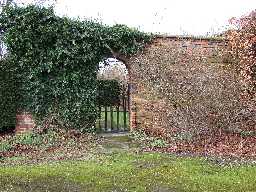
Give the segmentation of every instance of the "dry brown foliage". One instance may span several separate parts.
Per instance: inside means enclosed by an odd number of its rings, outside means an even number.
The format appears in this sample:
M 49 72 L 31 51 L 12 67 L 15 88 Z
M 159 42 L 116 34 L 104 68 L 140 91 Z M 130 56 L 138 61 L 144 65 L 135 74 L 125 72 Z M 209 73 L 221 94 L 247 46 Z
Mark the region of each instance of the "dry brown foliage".
M 224 42 L 213 41 L 209 43 L 205 41 L 195 40 L 181 40 L 177 41 L 170 39 L 159 39 L 143 53 L 130 61 L 131 65 L 131 71 L 133 84 L 136 85 L 136 89 L 133 93 L 134 102 L 137 104 L 138 128 L 144 129 L 148 133 L 174 139 L 192 141 L 196 136 L 211 135 L 221 130 L 230 131 L 240 133 L 250 127 L 255 128 L 255 112 L 239 100 L 241 91 L 240 78 L 237 74 L 235 65 L 225 60 L 222 53 L 225 49 Z
M 255 98 L 256 90 L 256 10 L 247 16 L 244 16 L 238 19 L 234 18 L 230 19 L 231 24 L 236 28 L 227 32 L 227 37 L 229 41 L 229 45 L 230 51 L 234 57 L 238 62 L 237 68 L 240 72 L 243 88 L 243 94 L 245 98 L 249 98 L 251 99 Z

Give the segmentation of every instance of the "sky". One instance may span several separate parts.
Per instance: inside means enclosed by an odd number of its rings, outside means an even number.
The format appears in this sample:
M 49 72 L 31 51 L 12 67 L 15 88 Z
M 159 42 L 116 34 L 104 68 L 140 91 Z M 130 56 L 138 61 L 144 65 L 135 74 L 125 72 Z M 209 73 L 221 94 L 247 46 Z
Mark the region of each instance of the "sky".
M 146 32 L 149 32 L 172 35 L 187 35 L 204 36 L 218 33 L 226 29 L 228 25 L 228 20 L 233 17 L 238 17 L 247 14 L 256 9 L 256 0 L 57 0 L 55 7 L 56 14 L 61 15 L 59 16 L 79 17 L 83 19 L 96 19 L 106 24 L 112 25 L 115 24 L 125 24 L 131 27 L 134 27 Z M 23 0 L 28 3 L 33 0 Z

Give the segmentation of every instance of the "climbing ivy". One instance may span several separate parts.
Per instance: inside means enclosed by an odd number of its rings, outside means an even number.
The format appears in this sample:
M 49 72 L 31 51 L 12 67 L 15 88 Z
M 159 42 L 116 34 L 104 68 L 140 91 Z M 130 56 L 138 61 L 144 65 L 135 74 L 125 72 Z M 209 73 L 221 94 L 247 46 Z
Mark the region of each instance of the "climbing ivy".
M 124 25 L 109 26 L 90 20 L 81 21 L 77 19 L 55 16 L 53 8 L 45 8 L 32 5 L 25 7 L 21 7 L 10 5 L 4 8 L 0 15 L 0 27 L 3 33 L 3 40 L 7 47 L 8 51 L 8 55 L 6 64 L 14 73 L 10 74 L 16 81 L 16 88 L 10 89 L 11 92 L 19 92 L 15 111 L 28 111 L 32 113 L 39 123 L 49 116 L 55 116 L 57 120 L 67 127 L 88 130 L 92 128 L 97 117 L 97 104 L 96 100 L 97 94 L 97 77 L 98 63 L 105 58 L 117 53 L 128 57 L 142 49 L 145 45 L 151 41 L 153 36 L 128 27 Z M 4 88 L 9 82 L 8 80 L 1 78 L 0 95 L 5 91 Z M 14 102 L 10 100 L 5 104 L 1 104 L 1 113 L 10 113 L 6 109 L 8 102 Z M 6 122 L 5 118 L 1 116 L 1 122 Z
M 0 133 L 2 130 L 6 130 L 6 128 L 11 126 L 12 128 L 15 124 L 16 110 L 17 107 L 18 93 L 17 79 L 15 73 L 16 73 L 15 68 L 15 67 L 11 65 L 14 63 L 8 63 L 8 59 L 2 59 L 0 62 L 0 101 L 1 99 L 0 106 L 1 111 L 0 116 Z

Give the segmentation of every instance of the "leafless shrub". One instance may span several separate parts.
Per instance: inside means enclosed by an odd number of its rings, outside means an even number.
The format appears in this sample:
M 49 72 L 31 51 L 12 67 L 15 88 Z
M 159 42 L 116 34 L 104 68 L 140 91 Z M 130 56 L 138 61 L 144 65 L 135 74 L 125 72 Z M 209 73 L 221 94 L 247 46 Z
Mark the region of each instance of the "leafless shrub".
M 137 85 L 137 89 L 133 96 L 138 106 L 138 118 L 141 114 L 143 117 L 150 116 L 140 122 L 140 128 L 149 129 L 151 133 L 157 130 L 166 136 L 176 137 L 182 139 L 191 139 L 200 134 L 209 134 L 221 130 L 241 130 L 248 123 L 254 127 L 255 125 L 255 112 L 246 105 L 240 101 L 241 88 L 238 76 L 234 66 L 229 62 L 224 64 L 222 57 L 223 50 L 218 49 L 222 46 L 216 46 L 208 49 L 202 46 L 194 47 L 193 43 L 187 46 L 182 47 L 181 44 L 187 43 L 187 41 L 181 43 L 169 40 L 162 40 L 157 42 L 149 48 L 142 54 L 131 60 L 132 77 L 134 85 Z M 140 98 L 145 98 L 144 102 L 140 102 Z M 144 107 L 151 104 L 151 108 Z

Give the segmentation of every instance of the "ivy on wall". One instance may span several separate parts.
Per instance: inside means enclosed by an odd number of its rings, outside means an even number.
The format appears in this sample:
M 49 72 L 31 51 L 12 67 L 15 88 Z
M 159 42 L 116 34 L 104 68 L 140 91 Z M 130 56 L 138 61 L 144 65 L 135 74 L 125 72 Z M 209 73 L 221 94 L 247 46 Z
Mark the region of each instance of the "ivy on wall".
M 14 63 L 7 63 L 7 59 L 2 59 L 4 60 L 0 60 L 0 101 L 0 110 L 1 108 L 0 117 L 0 121 L 1 119 L 0 126 L 0 132 L 7 127 L 14 126 L 15 124 L 16 110 L 17 106 L 18 92 L 17 80 L 15 75 L 16 71 L 14 66 L 10 65 Z
M 1 116 L 0 127 L 4 125 L 8 118 L 13 118 L 13 111 L 30 111 L 38 121 L 41 122 L 50 115 L 54 115 L 65 126 L 79 129 L 88 130 L 92 128 L 97 116 L 97 77 L 98 63 L 105 58 L 113 55 L 113 53 L 118 53 L 125 56 L 129 56 L 136 53 L 152 40 L 152 36 L 130 28 L 124 25 L 107 26 L 93 21 L 84 21 L 76 20 L 65 17 L 55 16 L 53 8 L 44 8 L 31 5 L 26 7 L 19 7 L 11 5 L 4 8 L 0 16 L 0 27 L 4 33 L 3 40 L 7 47 L 8 51 L 8 55 L 5 60 L 4 67 L 0 65 L 1 71 L 6 68 L 13 72 L 8 75 L 12 77 L 1 78 L 0 91 L 0 97 L 6 92 L 5 88 L 9 87 L 8 92 L 18 94 L 12 113 L 8 111 L 8 105 L 14 101 L 7 95 L 10 100 L 0 104 L 0 111 L 7 115 Z M 13 82 L 11 78 L 15 79 L 15 87 L 12 86 Z

